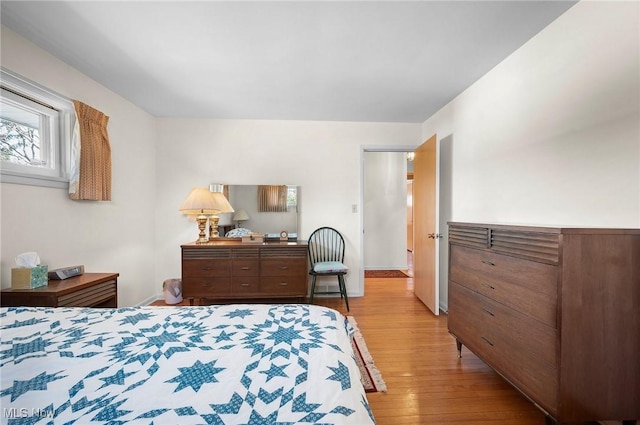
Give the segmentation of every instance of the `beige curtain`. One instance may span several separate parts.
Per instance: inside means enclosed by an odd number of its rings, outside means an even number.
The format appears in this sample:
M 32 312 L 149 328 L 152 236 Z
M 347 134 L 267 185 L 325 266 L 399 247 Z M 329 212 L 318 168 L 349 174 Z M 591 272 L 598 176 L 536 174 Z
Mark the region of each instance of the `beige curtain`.
M 260 185 L 258 188 L 258 212 L 287 212 L 287 185 Z
M 72 168 L 78 170 L 77 176 L 71 176 L 69 192 L 70 198 L 76 200 L 88 200 L 107 201 L 111 200 L 111 149 L 107 131 L 108 117 L 103 113 L 79 101 L 73 100 L 76 113 L 80 141 L 79 164 L 73 164 Z

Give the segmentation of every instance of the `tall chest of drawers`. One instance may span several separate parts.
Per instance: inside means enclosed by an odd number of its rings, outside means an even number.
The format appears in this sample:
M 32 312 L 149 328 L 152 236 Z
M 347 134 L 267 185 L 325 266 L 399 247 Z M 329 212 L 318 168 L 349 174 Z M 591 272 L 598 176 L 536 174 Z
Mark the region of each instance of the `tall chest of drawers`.
M 449 223 L 449 299 L 448 326 L 458 345 L 459 355 L 463 344 L 511 383 L 547 414 L 547 422 L 573 423 L 602 420 L 636 420 L 640 418 L 640 229 L 557 228 L 464 223 Z
M 194 298 L 221 299 L 242 299 L 295 298 L 304 299 L 307 294 L 307 244 L 303 242 L 291 242 L 250 244 L 232 240 L 222 240 L 203 244 L 192 244 L 182 245 L 182 287 L 183 297 L 189 299 L 192 306 Z

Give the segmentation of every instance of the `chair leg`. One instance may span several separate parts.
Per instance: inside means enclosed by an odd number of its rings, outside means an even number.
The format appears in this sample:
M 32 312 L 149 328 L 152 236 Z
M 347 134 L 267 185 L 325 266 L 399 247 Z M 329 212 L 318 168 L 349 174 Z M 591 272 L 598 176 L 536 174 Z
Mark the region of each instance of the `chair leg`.
M 310 295 L 309 300 L 309 304 L 313 304 L 314 295 L 315 291 L 316 281 L 316 277 L 314 274 L 312 277 L 312 282 Z
M 343 294 L 344 296 L 344 297 L 348 313 L 350 311 L 349 306 L 348 297 L 346 289 L 346 286 L 343 275 L 338 276 L 341 293 L 341 298 Z

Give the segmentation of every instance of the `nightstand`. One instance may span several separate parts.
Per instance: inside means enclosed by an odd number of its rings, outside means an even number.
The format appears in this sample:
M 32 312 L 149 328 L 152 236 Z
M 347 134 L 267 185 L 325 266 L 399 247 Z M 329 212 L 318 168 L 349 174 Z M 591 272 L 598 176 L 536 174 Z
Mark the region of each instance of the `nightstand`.
M 48 285 L 33 289 L 2 289 L 0 297 L 0 306 L 5 307 L 28 306 L 57 307 L 82 307 L 117 308 L 117 283 L 118 273 L 85 273 L 82 275 L 63 280 L 49 280 Z

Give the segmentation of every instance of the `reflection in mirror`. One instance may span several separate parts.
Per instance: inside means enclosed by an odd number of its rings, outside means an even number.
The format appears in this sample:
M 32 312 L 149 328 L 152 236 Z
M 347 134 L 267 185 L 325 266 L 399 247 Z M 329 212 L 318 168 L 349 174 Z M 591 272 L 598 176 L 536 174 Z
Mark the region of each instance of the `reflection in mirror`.
M 300 194 L 299 187 L 295 185 L 284 185 L 284 194 L 281 192 L 273 197 L 275 206 L 268 200 L 272 197 L 263 194 L 278 190 L 278 186 L 272 185 L 267 186 L 251 185 L 232 185 L 210 184 L 211 191 L 223 192 L 234 209 L 233 213 L 220 214 L 219 229 L 220 236 L 233 237 L 241 237 L 243 233 L 253 232 L 266 234 L 271 238 L 279 238 L 282 231 L 286 231 L 289 235 L 289 239 L 296 239 L 298 228 L 298 199 Z M 262 191 L 262 207 L 258 196 Z M 286 205 L 282 202 L 282 197 L 286 197 Z

